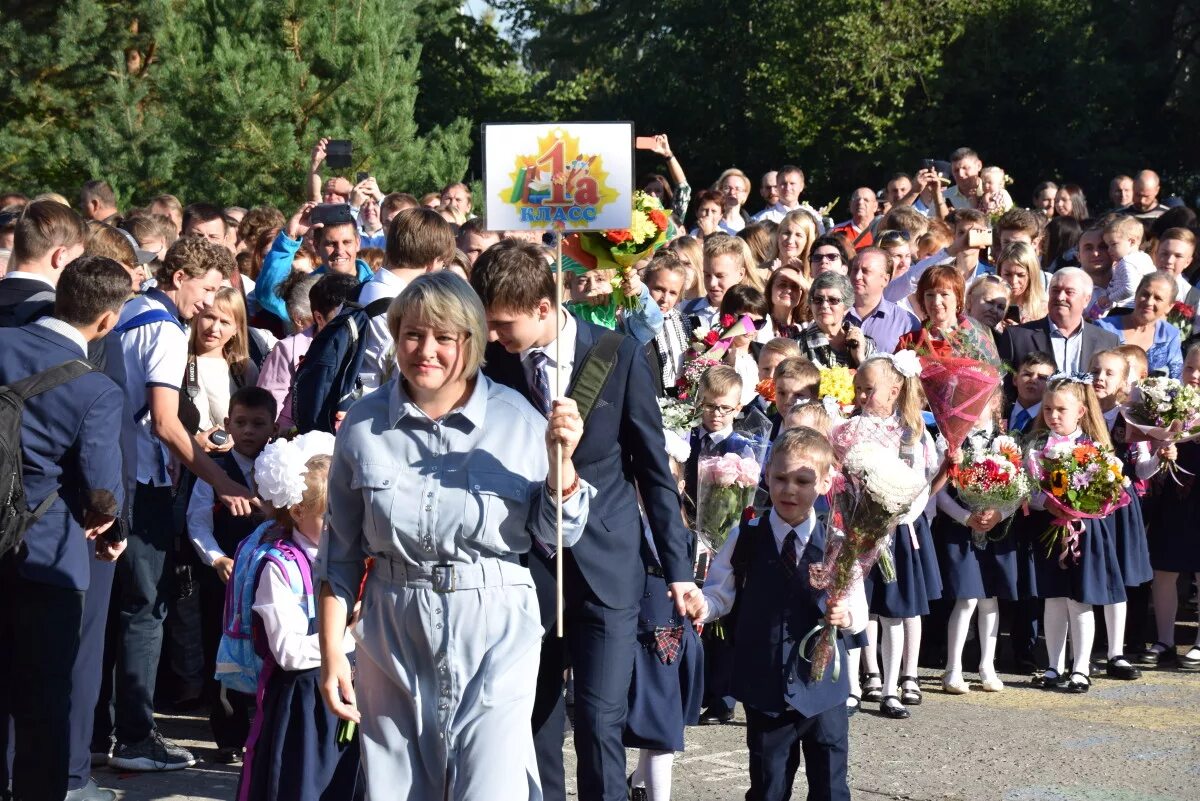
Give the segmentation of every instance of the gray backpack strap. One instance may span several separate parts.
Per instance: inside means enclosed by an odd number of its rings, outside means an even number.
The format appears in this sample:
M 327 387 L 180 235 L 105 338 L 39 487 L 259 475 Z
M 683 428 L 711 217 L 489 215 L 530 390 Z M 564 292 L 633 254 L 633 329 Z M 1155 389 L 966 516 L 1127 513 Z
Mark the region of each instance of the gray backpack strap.
M 607 331 L 601 337 L 598 343 L 588 353 L 574 381 L 574 385 L 569 395 L 576 403 L 580 414 L 585 424 L 596 402 L 604 388 L 615 366 L 618 350 L 624 337 L 613 331 Z

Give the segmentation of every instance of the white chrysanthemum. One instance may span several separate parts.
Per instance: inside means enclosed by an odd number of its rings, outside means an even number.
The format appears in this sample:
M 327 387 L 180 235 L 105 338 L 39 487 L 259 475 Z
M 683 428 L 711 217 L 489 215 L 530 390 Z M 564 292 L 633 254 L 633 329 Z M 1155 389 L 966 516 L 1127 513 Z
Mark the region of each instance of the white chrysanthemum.
M 874 442 L 865 442 L 852 447 L 843 460 L 843 472 L 859 478 L 872 498 L 893 514 L 898 514 L 908 509 L 916 498 L 924 491 L 928 484 L 925 477 L 902 460 L 896 451 Z
M 689 442 L 677 433 L 669 429 L 664 432 L 666 449 L 668 456 L 675 461 L 681 464 L 685 464 L 690 456 L 691 450 Z
M 290 441 L 281 440 L 268 444 L 255 461 L 255 479 L 260 496 L 277 508 L 286 508 L 301 503 L 306 488 L 305 479 L 308 460 L 314 456 L 332 454 L 335 437 L 325 432 L 311 432 Z

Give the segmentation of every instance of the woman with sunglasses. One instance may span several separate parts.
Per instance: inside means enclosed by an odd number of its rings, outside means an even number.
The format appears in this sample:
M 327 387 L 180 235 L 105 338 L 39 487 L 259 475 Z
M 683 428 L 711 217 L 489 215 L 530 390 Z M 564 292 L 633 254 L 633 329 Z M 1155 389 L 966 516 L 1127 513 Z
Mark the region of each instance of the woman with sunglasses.
M 815 240 L 809 257 L 810 275 L 815 277 L 824 272 L 831 271 L 847 276 L 854 251 L 843 236 L 834 234 L 822 236 Z
M 854 301 L 853 288 L 847 276 L 834 272 L 823 272 L 815 278 L 809 290 L 809 304 L 812 320 L 800 333 L 799 343 L 804 356 L 819 368 L 839 366 L 857 367 L 876 350 L 875 342 L 846 316 Z

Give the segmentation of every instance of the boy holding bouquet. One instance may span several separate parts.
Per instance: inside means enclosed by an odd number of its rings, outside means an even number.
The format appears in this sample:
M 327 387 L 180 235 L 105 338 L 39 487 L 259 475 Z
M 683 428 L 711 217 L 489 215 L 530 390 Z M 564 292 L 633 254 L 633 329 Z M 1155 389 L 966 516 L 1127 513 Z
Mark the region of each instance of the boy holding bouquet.
M 812 588 L 809 567 L 823 561 L 826 531 L 813 510 L 815 499 L 831 489 L 835 454 L 827 438 L 810 428 L 788 429 L 774 442 L 767 472 L 773 505 L 765 515 L 733 530 L 712 565 L 703 591 L 706 608 L 701 619 L 707 623 L 736 610 L 726 627 L 736 645 L 733 658 L 732 692 L 746 707 L 751 787 L 746 798 L 761 801 L 789 798 L 802 749 L 810 798 L 849 799 L 848 774 L 848 671 L 831 671 L 821 680 L 813 680 L 798 643 L 823 621 L 859 633 L 869 617 L 861 582 L 856 583 L 847 602 L 826 607 L 825 593 Z M 836 660 L 845 661 L 845 646 L 839 636 Z

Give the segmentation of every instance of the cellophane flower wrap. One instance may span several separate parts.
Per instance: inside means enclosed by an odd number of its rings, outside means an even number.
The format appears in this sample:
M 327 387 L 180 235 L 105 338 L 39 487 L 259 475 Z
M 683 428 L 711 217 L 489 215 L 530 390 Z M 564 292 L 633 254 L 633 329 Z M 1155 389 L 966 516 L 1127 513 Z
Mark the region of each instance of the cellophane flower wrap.
M 1027 464 L 1031 478 L 1044 495 L 1045 508 L 1053 517 L 1052 525 L 1042 534 L 1041 541 L 1048 558 L 1058 549 L 1060 566 L 1065 567 L 1078 560 L 1080 553 L 1079 541 L 1084 531 L 1083 520 L 1103 518 L 1130 502 L 1129 481 L 1124 475 L 1122 462 L 1110 448 L 1082 439 L 1072 442 L 1069 438 L 1051 435 L 1041 443 L 1036 443 L 1030 448 Z
M 958 500 L 973 513 L 996 509 L 1002 518 L 1010 518 L 1031 494 L 1032 486 L 1024 466 L 1022 449 L 1015 439 L 1007 435 L 989 436 L 978 432 L 968 437 L 961 450 L 959 460 L 950 467 L 949 479 L 957 494 Z M 988 533 L 972 531 L 973 544 L 978 548 L 984 548 L 990 538 Z
M 639 190 L 634 192 L 631 222 L 630 228 L 604 231 L 575 233 L 565 236 L 562 243 L 565 267 L 578 274 L 595 270 L 614 270 L 616 274 L 612 281 L 613 298 L 618 308 L 632 310 L 637 308 L 638 298 L 624 295 L 623 284 L 633 266 L 650 256 L 673 236 L 674 228 L 670 214 L 658 199 Z
M 929 484 L 923 475 L 900 458 L 896 450 L 876 441 L 863 441 L 853 446 L 843 457 L 840 475 L 836 477 L 831 495 L 834 502 L 827 533 L 825 553 L 821 563 L 810 566 L 810 582 L 813 587 L 826 593 L 827 608 L 843 601 L 888 549 L 888 535 Z M 834 665 L 833 681 L 840 675 L 840 663 L 835 663 L 837 627 L 823 622 L 804 639 L 817 638 L 811 657 L 811 677 L 815 682 L 822 679 L 830 665 Z
M 1200 391 L 1175 379 L 1155 376 L 1144 379 L 1135 385 L 1126 404 L 1122 406 L 1121 412 L 1127 424 L 1127 438 L 1129 442 L 1149 441 L 1161 446 L 1189 441 L 1200 438 Z M 1165 462 L 1164 469 L 1177 480 L 1176 473 L 1180 471 L 1173 463 Z
M 944 336 L 944 347 L 936 351 L 926 346 L 916 349 L 921 363 L 920 381 L 930 411 L 942 436 L 947 440 L 951 452 L 958 450 L 981 416 L 1001 381 L 999 366 L 1001 362 L 990 335 L 971 319 L 963 317 L 956 328 Z
M 1183 301 L 1176 301 L 1168 312 L 1166 320 L 1179 330 L 1181 342 L 1186 343 L 1194 331 L 1195 308 Z

